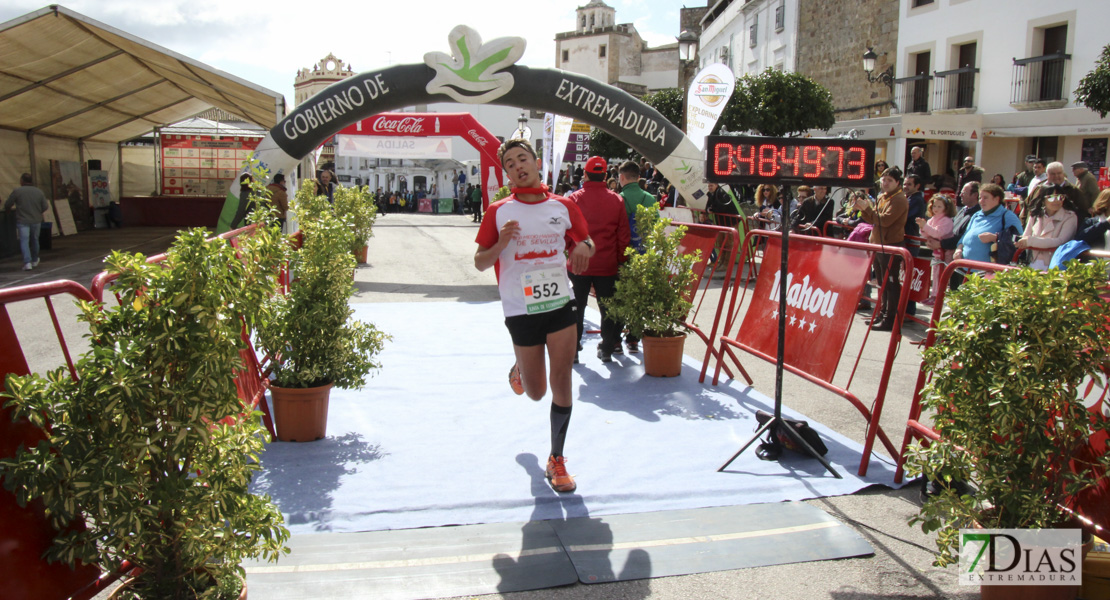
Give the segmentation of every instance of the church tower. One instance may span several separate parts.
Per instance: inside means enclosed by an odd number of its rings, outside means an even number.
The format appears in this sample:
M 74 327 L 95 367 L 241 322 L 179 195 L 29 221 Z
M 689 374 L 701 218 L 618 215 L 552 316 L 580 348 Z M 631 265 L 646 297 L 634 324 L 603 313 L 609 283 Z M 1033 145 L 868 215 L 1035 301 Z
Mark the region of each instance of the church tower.
M 355 75 L 349 63 L 345 64 L 330 52 L 326 57 L 315 63 L 311 69 L 305 68 L 298 70 L 295 78 L 294 89 L 294 106 L 298 106 L 325 88 L 337 82 Z M 311 156 L 305 158 L 301 164 L 301 174 L 299 179 L 305 179 L 314 177 L 317 164 L 323 166 L 335 162 L 334 141 L 330 139 L 321 150 L 318 162 Z

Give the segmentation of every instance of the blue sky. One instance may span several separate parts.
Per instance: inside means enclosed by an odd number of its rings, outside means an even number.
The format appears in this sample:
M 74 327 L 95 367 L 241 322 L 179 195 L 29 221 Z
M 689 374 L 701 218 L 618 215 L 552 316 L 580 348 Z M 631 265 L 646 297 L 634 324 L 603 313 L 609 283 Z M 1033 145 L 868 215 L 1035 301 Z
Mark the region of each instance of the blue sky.
M 293 80 L 298 69 L 308 68 L 331 52 L 358 73 L 392 64 L 419 63 L 428 51 L 447 51 L 447 34 L 457 24 L 471 25 L 486 39 L 507 36 L 524 37 L 529 43 L 520 64 L 536 67 L 553 67 L 555 58 L 554 34 L 573 29 L 575 9 L 590 0 L 534 0 L 526 2 L 435 0 L 335 2 L 323 3 L 300 0 L 72 0 L 61 3 L 64 7 L 284 95 L 291 105 Z M 673 43 L 679 32 L 679 10 L 684 4 L 671 0 L 604 0 L 616 10 L 617 23 L 633 23 L 650 46 Z M 0 5 L 0 24 L 43 7 L 44 0 L 7 0 Z M 314 6 L 328 6 L 328 12 L 313 12 Z M 689 6 L 702 5 L 703 0 L 686 0 Z

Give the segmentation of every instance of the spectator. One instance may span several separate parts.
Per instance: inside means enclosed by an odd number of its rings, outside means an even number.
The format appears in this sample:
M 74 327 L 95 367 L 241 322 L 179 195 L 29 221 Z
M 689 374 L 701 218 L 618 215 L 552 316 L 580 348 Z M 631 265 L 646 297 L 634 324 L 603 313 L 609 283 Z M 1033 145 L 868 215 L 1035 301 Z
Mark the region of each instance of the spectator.
M 934 250 L 941 249 L 948 251 L 954 251 L 958 245 L 970 223 L 971 218 L 980 211 L 979 200 L 979 183 L 970 181 L 961 191 L 962 206 L 953 219 L 953 234 L 948 237 L 941 239 L 939 243 L 928 242 L 928 247 Z M 957 289 L 964 279 L 963 275 L 957 272 L 953 274 L 949 284 L 952 290 Z M 953 252 L 947 256 L 952 256 Z
M 1034 174 L 1030 181 L 1029 186 L 1019 194 L 1026 199 L 1033 193 L 1038 186 L 1047 180 L 1047 162 L 1043 159 L 1037 157 L 1034 161 Z
M 482 221 L 483 205 L 483 199 L 481 191 L 481 187 L 476 185 L 473 188 L 471 192 L 471 202 L 473 213 L 473 221 L 480 224 Z
M 762 184 L 757 188 L 756 197 L 756 201 L 759 217 L 766 221 L 759 227 L 773 231 L 778 231 L 781 227 L 781 204 L 778 199 L 778 188 L 770 184 Z
M 824 234 L 825 224 L 833 218 L 834 204 L 828 193 L 828 186 L 812 186 L 813 196 L 808 196 L 801 202 L 799 210 L 799 220 L 797 225 L 799 233 L 819 236 Z
M 635 162 L 630 160 L 624 162 L 620 167 L 618 172 L 621 189 L 620 194 L 624 202 L 631 233 L 630 245 L 636 248 L 638 252 L 643 252 L 642 242 L 638 233 L 635 221 L 636 210 L 640 206 L 655 208 L 656 202 L 653 196 L 640 187 L 639 182 L 640 176 L 639 165 Z M 639 349 L 639 339 L 629 334 L 624 339 L 630 353 L 637 353 Z M 620 353 L 620 344 L 613 349 L 615 353 Z
M 1081 221 L 1089 217 L 1089 211 L 1090 205 L 1086 203 L 1084 196 L 1080 190 L 1067 181 L 1063 164 L 1059 162 L 1053 162 L 1047 165 L 1045 181 L 1032 190 L 1025 203 L 1024 215 L 1028 218 L 1034 206 L 1044 204 L 1044 198 L 1054 195 L 1063 195 L 1068 197 L 1076 208 L 1075 213 Z
M 976 165 L 973 156 L 966 156 L 963 161 L 963 165 L 958 174 L 957 179 L 957 187 L 961 189 L 968 182 L 973 181 L 982 183 L 982 179 L 984 174 L 984 170 Z
M 1001 187 L 1006 188 L 1007 184 L 1005 181 L 1004 176 L 1000 173 L 998 173 L 994 176 L 993 176 L 990 182 Z
M 278 216 L 279 227 L 284 231 L 286 217 L 288 210 L 288 198 L 284 174 L 278 173 L 272 178 L 272 183 L 267 186 L 267 190 L 269 190 L 274 209 Z
M 1016 243 L 1018 250 L 1030 249 L 1030 267 L 1039 270 L 1046 270 L 1056 248 L 1074 237 L 1078 224 L 1076 212 L 1077 208 L 1069 196 L 1061 193 L 1047 195 L 1039 195 L 1034 204 L 1030 205 L 1028 217 L 1023 235 Z
M 1092 208 L 1093 216 L 1084 223 L 1082 231 L 1078 238 L 1085 242 L 1093 249 L 1105 250 L 1110 248 L 1110 199 L 1110 189 L 1105 189 L 1100 192 L 1095 201 Z
M 29 172 L 20 175 L 20 186 L 13 190 L 4 204 L 4 210 L 15 210 L 16 229 L 18 234 L 23 262 L 22 270 L 29 271 L 38 266 L 40 261 L 39 252 L 39 241 L 43 220 L 43 213 L 51 208 L 41 190 L 32 185 L 32 178 Z
M 1006 228 L 1016 235 L 1022 231 L 1020 220 L 1017 216 L 1003 205 L 1004 191 L 996 185 L 987 184 L 980 187 L 979 200 L 980 210 L 971 219 L 954 253 L 953 259 L 965 258 L 983 262 L 989 262 L 997 258 L 996 255 L 998 234 Z
M 939 247 L 940 240 L 951 236 L 954 229 L 953 219 L 957 211 L 954 199 L 947 195 L 938 193 L 931 197 L 929 207 L 927 211 L 928 220 L 921 218 L 917 218 L 917 223 L 928 247 L 933 249 L 932 241 L 938 245 L 932 251 L 932 258 L 931 265 L 932 269 L 931 288 L 929 295 L 924 304 L 928 306 L 933 306 L 939 290 L 941 272 L 946 264 L 952 260 L 953 250 L 944 250 Z
M 595 252 L 586 269 L 578 274 L 571 273 L 570 278 L 577 307 L 577 349 L 582 350 L 582 337 L 584 330 L 584 315 L 591 288 L 595 291 L 598 300 L 611 297 L 614 293 L 620 264 L 626 260 L 624 251 L 630 242 L 630 230 L 623 199 L 605 185 L 605 179 L 607 164 L 604 158 L 594 156 L 586 162 L 583 188 L 571 194 L 568 199 L 579 207 L 588 226 L 590 238 L 595 245 Z M 621 324 L 609 318 L 604 305 L 599 302 L 602 320 L 601 327 L 601 339 L 596 353 L 603 362 L 611 362 L 613 351 L 621 345 Z M 573 362 L 578 363 L 577 350 Z M 568 247 L 573 247 L 568 236 Z
M 707 210 L 711 213 L 736 216 L 740 214 L 739 205 L 732 193 L 715 183 L 710 182 L 707 186 L 708 191 L 706 203 Z
M 857 200 L 855 206 L 862 214 L 864 220 L 874 226 L 869 240 L 872 244 L 905 247 L 905 224 L 908 212 L 908 204 L 905 194 L 901 188 L 902 174 L 899 168 L 891 168 L 882 174 L 880 182 L 883 191 L 874 207 L 867 200 Z M 901 259 L 894 255 L 876 254 L 874 258 L 874 267 L 880 282 L 885 281 L 879 316 L 873 322 L 871 328 L 876 331 L 892 331 L 897 315 L 897 306 L 901 293 L 901 282 L 898 275 L 901 265 Z
M 924 149 L 919 146 L 915 146 L 910 150 L 911 160 L 905 171 L 906 176 L 912 175 L 916 176 L 921 183 L 922 188 L 933 183 L 932 171 L 930 166 L 923 156 Z
M 1072 171 L 1075 178 L 1075 187 L 1079 189 L 1082 195 L 1084 203 L 1088 211 L 1099 194 L 1099 188 L 1097 179 L 1094 174 L 1090 172 L 1088 164 L 1082 160 L 1071 165 Z
M 1035 155 L 1029 155 L 1025 156 L 1024 170 L 1014 174 L 1013 183 L 1017 186 L 1023 188 L 1028 188 L 1035 174 L 1034 169 L 1034 164 L 1037 159 Z
M 919 230 L 917 219 L 924 217 L 927 211 L 923 190 L 923 181 L 915 175 L 910 174 L 905 176 L 903 183 L 903 188 L 904 192 L 907 196 L 908 212 L 905 227 L 905 235 L 919 236 Z
M 316 191 L 316 195 L 323 195 L 327 196 L 329 204 L 334 204 L 334 199 L 335 179 L 334 175 L 330 170 L 324 169 L 319 172 L 316 182 L 317 186 Z
M 607 188 L 616 193 L 619 193 L 620 187 L 618 180 L 614 177 L 610 177 L 607 181 Z
M 874 172 L 876 179 L 873 186 L 869 191 L 870 195 L 873 197 L 878 195 L 881 191 L 881 175 L 889 169 L 889 165 L 883 160 L 878 160 L 875 164 Z
M 251 189 L 250 184 L 252 180 L 252 176 L 247 173 L 242 173 L 239 180 L 240 186 L 237 208 L 230 225 L 231 230 L 237 229 L 243 226 L 247 215 L 252 212 Z

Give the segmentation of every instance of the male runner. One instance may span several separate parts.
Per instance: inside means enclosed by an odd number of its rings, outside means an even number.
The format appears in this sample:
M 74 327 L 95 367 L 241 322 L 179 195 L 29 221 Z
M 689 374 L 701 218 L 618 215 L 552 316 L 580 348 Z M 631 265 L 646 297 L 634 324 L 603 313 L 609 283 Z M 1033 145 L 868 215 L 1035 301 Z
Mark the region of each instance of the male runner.
M 551 365 L 550 384 L 553 398 L 551 408 L 551 451 L 545 474 L 556 492 L 572 492 L 577 488 L 574 480 L 566 471 L 563 449 L 572 406 L 571 381 L 572 360 L 576 350 L 576 305 L 571 301 L 571 288 L 568 280 L 565 235 L 574 244 L 569 254 L 570 270 L 576 274 L 585 271 L 595 248 L 588 234 L 588 226 L 577 206 L 565 198 L 551 194 L 541 180 L 538 158 L 529 143 L 522 139 L 509 139 L 500 147 L 498 156 L 512 186 L 512 195 L 489 206 L 476 238 L 478 248 L 474 260 L 476 268 L 483 271 L 494 265 L 507 326 L 513 341 L 516 363 L 510 371 L 509 380 L 514 392 L 519 395 L 525 392 L 534 400 L 539 401 L 546 393 L 547 383 L 544 347 Z

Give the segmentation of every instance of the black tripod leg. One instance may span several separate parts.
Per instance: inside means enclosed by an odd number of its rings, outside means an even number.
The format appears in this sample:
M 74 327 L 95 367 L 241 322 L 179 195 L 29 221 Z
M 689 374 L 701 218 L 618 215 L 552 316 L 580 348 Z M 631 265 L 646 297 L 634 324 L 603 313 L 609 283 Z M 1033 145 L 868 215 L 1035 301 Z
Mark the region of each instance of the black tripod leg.
M 812 457 L 816 459 L 832 474 L 839 479 L 843 478 L 831 465 L 824 457 L 814 450 L 794 428 L 784 421 L 782 425 L 781 429 L 786 431 L 787 435 L 792 439 Z
M 768 429 L 775 424 L 776 420 L 772 418 L 762 425 L 757 430 L 754 436 L 747 442 L 725 463 L 716 472 L 721 472 L 726 468 L 750 446 L 760 438 Z

